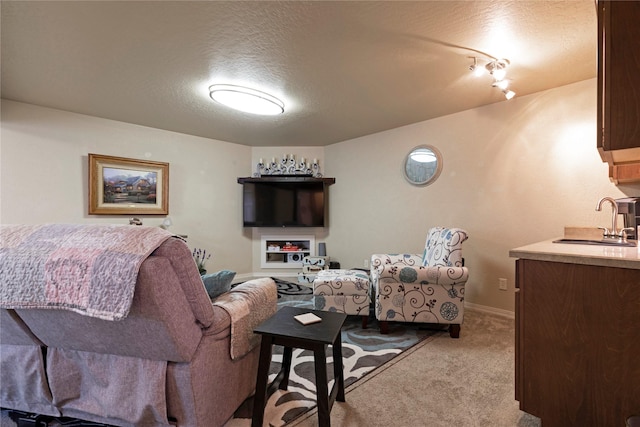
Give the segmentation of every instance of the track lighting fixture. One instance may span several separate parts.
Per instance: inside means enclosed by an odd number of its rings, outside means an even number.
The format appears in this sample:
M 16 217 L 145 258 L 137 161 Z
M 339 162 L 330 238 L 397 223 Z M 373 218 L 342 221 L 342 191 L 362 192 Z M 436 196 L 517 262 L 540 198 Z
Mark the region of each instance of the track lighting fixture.
M 481 60 L 476 57 L 469 57 L 473 60 L 473 64 L 469 66 L 469 70 L 473 72 L 474 75 L 479 76 L 486 72 L 492 76 L 494 80 L 491 86 L 498 88 L 504 94 L 506 99 L 509 100 L 515 96 L 515 92 L 508 89 L 510 81 L 506 79 L 506 68 L 510 65 L 510 61 L 507 59 L 497 59 L 495 58 L 488 60 L 483 67 L 480 63 Z

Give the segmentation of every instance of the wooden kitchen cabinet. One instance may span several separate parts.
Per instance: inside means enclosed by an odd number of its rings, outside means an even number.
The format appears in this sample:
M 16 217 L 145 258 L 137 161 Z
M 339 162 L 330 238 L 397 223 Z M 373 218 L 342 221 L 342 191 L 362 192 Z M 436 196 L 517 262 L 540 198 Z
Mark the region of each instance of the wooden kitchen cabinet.
M 640 181 L 640 71 L 640 7 L 640 1 L 607 1 L 599 0 L 598 5 L 598 126 L 600 132 L 598 139 L 598 149 L 603 160 L 610 164 L 610 176 L 615 183 Z
M 627 417 L 640 413 L 640 270 L 527 259 L 517 259 L 516 264 L 516 398 L 520 403 L 520 409 L 541 418 L 543 427 L 592 426 L 624 426 Z

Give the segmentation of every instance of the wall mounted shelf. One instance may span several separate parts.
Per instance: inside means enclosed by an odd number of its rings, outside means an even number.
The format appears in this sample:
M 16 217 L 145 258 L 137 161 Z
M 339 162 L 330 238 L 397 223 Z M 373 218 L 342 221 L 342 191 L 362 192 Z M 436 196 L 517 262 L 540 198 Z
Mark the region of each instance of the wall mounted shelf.
M 302 269 L 304 256 L 315 256 L 315 237 L 311 235 L 265 235 L 261 237 L 261 268 Z M 293 245 L 296 249 L 287 249 L 287 245 Z
M 276 176 L 248 177 L 238 177 L 237 182 L 241 184 L 247 183 L 268 182 L 293 182 L 291 183 L 300 182 L 321 182 L 327 185 L 331 185 L 335 183 L 335 178 L 317 178 L 309 176 L 305 176 L 293 175 L 290 176 L 286 175 L 280 175 Z

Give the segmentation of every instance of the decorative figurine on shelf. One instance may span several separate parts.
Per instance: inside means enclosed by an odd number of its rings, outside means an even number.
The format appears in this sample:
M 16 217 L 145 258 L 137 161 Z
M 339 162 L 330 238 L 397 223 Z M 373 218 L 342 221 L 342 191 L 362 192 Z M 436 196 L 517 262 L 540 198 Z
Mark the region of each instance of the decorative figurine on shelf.
M 207 272 L 205 265 L 206 261 L 210 259 L 211 254 L 207 254 L 206 250 L 197 248 L 193 249 L 193 257 L 195 261 L 199 271 L 201 275 L 205 275 Z
M 256 172 L 254 173 L 254 177 L 260 177 L 264 175 L 286 175 L 309 176 L 320 178 L 323 176 L 320 170 L 318 159 L 314 159 L 310 162 L 303 157 L 297 162 L 294 154 L 284 154 L 279 162 L 274 156 L 270 162 L 260 158 L 258 163 L 256 166 Z

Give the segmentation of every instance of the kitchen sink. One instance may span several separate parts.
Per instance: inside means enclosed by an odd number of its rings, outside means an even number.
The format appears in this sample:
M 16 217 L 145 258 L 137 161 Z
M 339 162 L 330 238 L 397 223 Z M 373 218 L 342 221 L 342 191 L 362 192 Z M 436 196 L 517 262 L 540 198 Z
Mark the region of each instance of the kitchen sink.
M 625 247 L 636 247 L 638 242 L 634 241 L 629 241 L 623 242 L 615 240 L 606 240 L 576 239 L 564 238 L 562 239 L 554 240 L 553 243 L 573 244 L 592 245 L 610 246 Z

